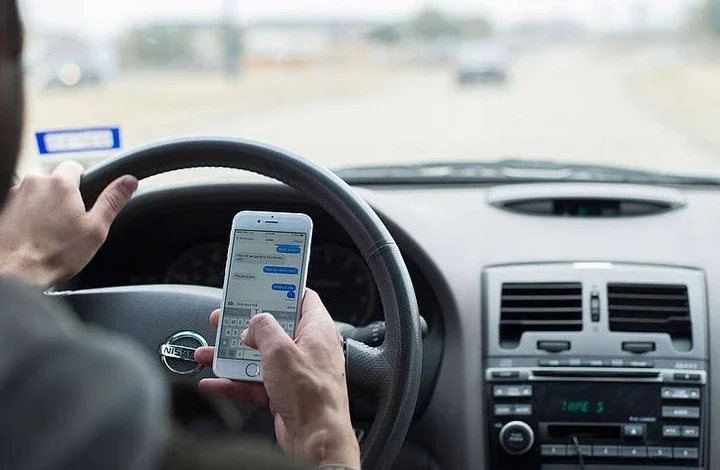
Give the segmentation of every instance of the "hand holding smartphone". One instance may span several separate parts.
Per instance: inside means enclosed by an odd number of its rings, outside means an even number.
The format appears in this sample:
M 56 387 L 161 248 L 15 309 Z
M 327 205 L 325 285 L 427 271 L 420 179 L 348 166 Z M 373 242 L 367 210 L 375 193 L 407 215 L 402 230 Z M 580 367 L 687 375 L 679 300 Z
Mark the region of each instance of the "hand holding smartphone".
M 288 334 L 294 338 L 301 310 L 301 304 L 306 282 L 312 232 L 312 220 L 304 214 L 248 211 L 242 211 L 234 217 L 231 231 L 213 366 L 213 371 L 218 377 L 257 382 L 263 382 L 259 352 L 243 344 L 239 336 L 254 315 L 265 312 L 272 314 Z

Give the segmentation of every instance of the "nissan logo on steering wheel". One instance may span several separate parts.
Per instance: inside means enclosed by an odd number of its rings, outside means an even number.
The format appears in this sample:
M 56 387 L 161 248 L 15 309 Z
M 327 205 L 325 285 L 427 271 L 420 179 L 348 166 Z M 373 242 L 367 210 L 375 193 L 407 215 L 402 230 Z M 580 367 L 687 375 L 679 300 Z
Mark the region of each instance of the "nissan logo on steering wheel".
M 207 341 L 198 333 L 191 331 L 181 331 L 168 338 L 159 348 L 159 354 L 162 362 L 166 369 L 178 375 L 188 375 L 196 373 L 202 370 L 203 366 L 197 363 L 194 358 L 194 353 L 197 348 L 208 345 Z

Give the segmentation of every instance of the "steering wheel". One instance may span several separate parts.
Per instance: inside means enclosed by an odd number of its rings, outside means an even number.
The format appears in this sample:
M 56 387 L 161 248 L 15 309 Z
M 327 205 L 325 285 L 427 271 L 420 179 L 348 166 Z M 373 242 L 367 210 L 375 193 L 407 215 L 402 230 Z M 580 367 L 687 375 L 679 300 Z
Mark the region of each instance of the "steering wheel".
M 250 171 L 279 180 L 310 198 L 326 210 L 349 234 L 368 266 L 377 285 L 385 317 L 386 331 L 383 345 L 371 347 L 350 339 L 345 343 L 347 376 L 350 387 L 361 387 L 376 398 L 377 408 L 375 418 L 360 445 L 363 469 L 386 469 L 392 465 L 406 436 L 416 404 L 421 374 L 422 348 L 419 315 L 413 286 L 397 245 L 376 213 L 345 182 L 328 170 L 289 152 L 254 142 L 220 139 L 192 139 L 173 141 L 136 150 L 105 161 L 88 170 L 81 183 L 81 192 L 86 205 L 90 207 L 107 184 L 123 174 L 132 174 L 141 179 L 168 171 L 197 167 L 224 167 Z M 150 286 L 132 286 L 72 291 L 60 293 L 75 309 L 82 320 L 131 336 L 155 353 L 179 332 L 194 332 L 212 343 L 215 334 L 208 324 L 208 313 L 221 305 L 220 289 L 196 286 L 154 285 Z M 173 374 L 176 380 L 197 380 L 197 375 L 189 379 Z

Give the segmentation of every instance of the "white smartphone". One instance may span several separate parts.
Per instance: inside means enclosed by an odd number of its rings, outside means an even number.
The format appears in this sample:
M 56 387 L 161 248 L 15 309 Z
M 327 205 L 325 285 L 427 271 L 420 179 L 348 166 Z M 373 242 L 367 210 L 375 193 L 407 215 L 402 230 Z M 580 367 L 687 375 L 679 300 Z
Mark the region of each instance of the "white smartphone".
M 218 330 L 216 338 L 213 371 L 219 377 L 245 381 L 262 382 L 263 378 L 259 352 L 241 343 L 240 334 L 254 315 L 264 312 L 274 315 L 287 334 L 294 338 L 301 311 L 301 304 L 306 282 L 313 225 L 310 217 L 304 214 L 270 212 L 242 211 L 234 217 L 230 236 Z

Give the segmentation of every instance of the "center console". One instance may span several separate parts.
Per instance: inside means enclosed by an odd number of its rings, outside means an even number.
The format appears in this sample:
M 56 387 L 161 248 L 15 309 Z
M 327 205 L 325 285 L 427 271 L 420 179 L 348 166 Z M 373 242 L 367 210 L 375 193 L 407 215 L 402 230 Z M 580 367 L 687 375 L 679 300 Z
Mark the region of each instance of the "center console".
M 486 330 L 484 366 L 486 410 L 490 469 L 542 469 L 547 470 L 609 468 L 706 468 L 708 394 L 707 314 L 703 273 L 690 269 L 598 263 L 577 263 L 489 267 L 484 274 Z

